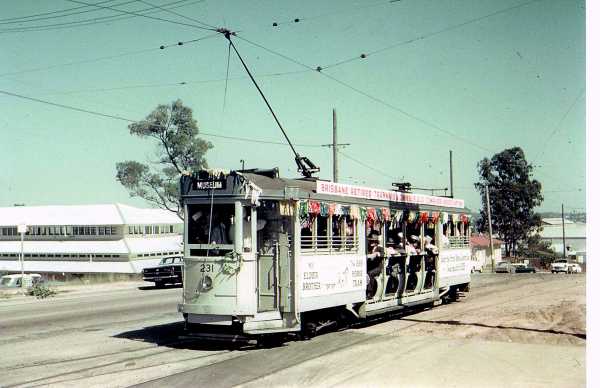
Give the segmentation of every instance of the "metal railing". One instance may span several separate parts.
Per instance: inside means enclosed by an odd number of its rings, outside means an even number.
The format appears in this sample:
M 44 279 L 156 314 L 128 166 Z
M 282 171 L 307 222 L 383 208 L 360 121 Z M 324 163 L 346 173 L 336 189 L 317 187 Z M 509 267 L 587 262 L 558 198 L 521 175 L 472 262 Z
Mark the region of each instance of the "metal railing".
M 342 237 L 340 236 L 335 236 L 330 238 L 326 236 L 301 236 L 300 240 L 301 252 L 304 253 L 326 253 L 331 254 L 353 252 L 357 252 L 358 248 L 358 239 L 353 236 Z

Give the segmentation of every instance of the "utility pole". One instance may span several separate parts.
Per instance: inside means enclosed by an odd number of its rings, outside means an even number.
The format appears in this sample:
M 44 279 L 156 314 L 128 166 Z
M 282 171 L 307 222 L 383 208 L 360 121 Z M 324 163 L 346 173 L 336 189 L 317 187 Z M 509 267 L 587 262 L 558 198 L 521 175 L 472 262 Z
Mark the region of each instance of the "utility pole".
M 337 140 L 337 116 L 335 108 L 333 110 L 332 143 L 330 144 L 325 144 L 321 146 L 327 147 L 331 147 L 333 155 L 333 177 L 332 181 L 337 182 L 339 177 L 338 162 L 338 148 L 341 147 L 349 146 L 349 143 L 345 143 L 339 144 Z
M 333 182 L 338 182 L 338 170 L 337 147 L 337 120 L 336 111 L 334 107 L 333 111 L 332 136 L 333 163 Z
M 564 214 L 564 204 L 561 204 L 561 208 L 562 226 L 562 231 L 563 251 L 563 259 L 566 259 L 566 244 L 565 233 Z
M 240 161 L 242 167 L 242 171 L 245 170 L 245 161 L 246 160 L 242 159 Z
M 487 216 L 488 220 L 488 224 L 489 240 L 491 256 L 492 272 L 494 272 L 495 266 L 495 260 L 493 242 L 492 231 L 491 210 L 489 196 L 489 190 L 488 185 L 485 186 L 486 192 Z
M 449 157 L 450 175 L 450 197 L 452 198 L 454 197 L 453 192 L 453 160 L 452 156 L 453 156 L 452 150 L 450 150 L 449 153 Z

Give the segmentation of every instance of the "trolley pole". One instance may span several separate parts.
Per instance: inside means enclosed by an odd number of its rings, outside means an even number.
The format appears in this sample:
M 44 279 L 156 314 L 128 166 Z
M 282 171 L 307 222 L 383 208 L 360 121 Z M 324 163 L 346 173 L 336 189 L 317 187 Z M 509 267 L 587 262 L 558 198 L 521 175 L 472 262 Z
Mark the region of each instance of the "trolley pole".
M 486 192 L 487 216 L 488 220 L 488 224 L 489 240 L 491 256 L 492 272 L 494 272 L 495 266 L 495 259 L 493 243 L 492 230 L 491 214 L 491 210 L 489 196 L 489 189 L 487 184 L 485 188 Z
M 563 251 L 563 259 L 565 259 L 567 258 L 566 253 L 566 244 L 565 233 L 564 214 L 564 204 L 561 204 L 561 209 L 562 227 L 562 231 Z

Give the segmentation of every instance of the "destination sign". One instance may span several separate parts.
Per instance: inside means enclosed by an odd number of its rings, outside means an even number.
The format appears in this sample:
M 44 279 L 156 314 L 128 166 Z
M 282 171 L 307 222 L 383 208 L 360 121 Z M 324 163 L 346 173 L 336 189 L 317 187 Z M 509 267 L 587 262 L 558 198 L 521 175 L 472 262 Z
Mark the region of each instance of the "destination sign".
M 316 193 L 323 194 L 378 200 L 413 204 L 437 206 L 457 208 L 464 208 L 464 200 L 460 199 L 433 196 L 421 194 L 406 193 L 395 191 L 372 188 L 338 183 L 322 181 L 316 181 Z
M 213 189 L 224 189 L 225 187 L 225 181 L 221 180 L 214 180 L 210 181 L 197 181 L 197 183 L 196 188 L 200 190 Z

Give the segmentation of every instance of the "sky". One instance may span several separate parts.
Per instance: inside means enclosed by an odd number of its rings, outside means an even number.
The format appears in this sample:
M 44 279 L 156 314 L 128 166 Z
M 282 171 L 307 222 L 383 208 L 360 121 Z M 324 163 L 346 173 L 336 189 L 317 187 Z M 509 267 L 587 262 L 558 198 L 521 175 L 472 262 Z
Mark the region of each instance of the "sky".
M 131 197 L 115 178 L 115 163 L 126 160 L 151 161 L 157 146 L 150 140 L 133 137 L 127 129 L 128 120 L 141 120 L 158 105 L 180 99 L 193 110 L 204 138 L 215 146 L 207 155 L 209 166 L 228 169 L 249 168 L 279 167 L 282 176 L 297 177 L 292 151 L 287 146 L 230 139 L 222 136 L 281 142 L 285 141 L 238 59 L 231 54 L 227 76 L 228 48 L 226 39 L 205 26 L 225 27 L 238 33 L 233 42 L 250 68 L 299 152 L 321 167 L 320 178 L 332 179 L 331 150 L 321 145 L 331 143 L 332 109 L 337 110 L 339 143 L 349 143 L 340 156 L 340 182 L 390 189 L 392 182 L 409 181 L 414 187 L 441 188 L 449 186 L 449 150 L 453 151 L 455 196 L 464 199 L 467 207 L 475 211 L 482 205 L 475 187 L 478 160 L 519 145 L 534 168 L 533 177 L 542 183 L 544 199 L 540 211 L 585 211 L 586 202 L 586 79 L 585 2 L 576 0 L 318 1 L 287 2 L 283 1 L 114 0 L 38 1 L 0 2 L 0 92 L 0 109 L 0 206 L 61 204 L 124 203 L 144 207 L 145 201 Z M 115 118 L 66 109 L 64 105 L 107 115 Z M 19 98 L 15 94 L 60 105 Z M 136 15 L 159 5 L 144 17 Z

